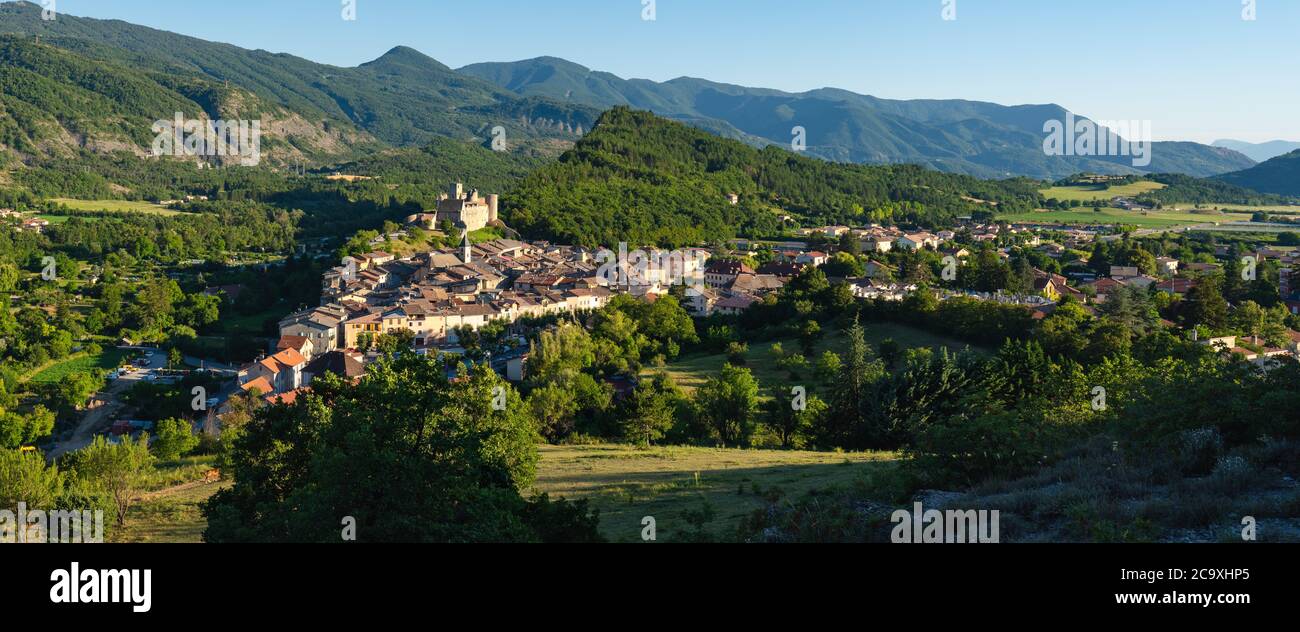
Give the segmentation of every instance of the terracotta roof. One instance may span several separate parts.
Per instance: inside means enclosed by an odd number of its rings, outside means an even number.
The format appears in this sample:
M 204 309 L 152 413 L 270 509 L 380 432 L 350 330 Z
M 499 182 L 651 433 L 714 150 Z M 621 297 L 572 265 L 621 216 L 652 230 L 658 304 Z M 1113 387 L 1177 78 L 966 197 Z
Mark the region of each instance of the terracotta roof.
M 291 405 L 295 403 L 299 396 L 307 393 L 311 389 L 305 388 L 299 389 L 280 394 L 274 394 L 266 395 L 263 399 L 269 403 L 274 404 L 279 403 L 287 405 Z
M 730 286 L 731 290 L 739 292 L 756 292 L 769 291 L 779 289 L 785 285 L 785 281 L 781 278 L 774 275 L 757 275 L 756 274 L 739 274 Z
M 241 386 L 242 389 L 246 392 L 252 392 L 254 389 L 263 394 L 269 394 L 274 392 L 274 389 L 269 381 L 264 377 L 260 377 Z
M 779 276 L 797 276 L 804 269 L 804 264 L 792 263 L 770 262 L 762 265 L 758 269 L 758 273 L 763 274 Z
M 709 263 L 707 267 L 706 272 L 713 274 L 735 275 L 745 273 L 753 274 L 753 270 L 743 263 L 735 260 L 716 260 Z
M 281 337 L 277 345 L 277 350 L 293 349 L 302 352 L 309 341 L 306 337 L 300 336 L 287 335 Z
M 730 296 L 717 301 L 715 305 L 718 308 L 743 310 L 749 308 L 753 303 L 758 302 L 756 298 L 748 296 Z
M 1157 289 L 1168 292 L 1179 293 L 1179 294 L 1186 293 L 1197 284 L 1194 279 L 1185 279 L 1179 278 L 1166 281 L 1162 281 L 1157 284 Z
M 306 359 L 296 349 L 290 348 L 285 348 L 274 355 L 263 359 L 258 363 L 271 373 L 276 374 L 284 370 L 302 365 L 306 363 Z
M 354 356 L 338 351 L 333 351 L 317 358 L 310 363 L 307 370 L 314 375 L 322 375 L 326 372 L 350 378 L 358 378 L 365 373 L 364 364 Z
M 1097 291 L 1097 293 L 1102 294 L 1108 293 L 1118 288 L 1123 284 L 1111 278 L 1101 278 L 1091 284 Z

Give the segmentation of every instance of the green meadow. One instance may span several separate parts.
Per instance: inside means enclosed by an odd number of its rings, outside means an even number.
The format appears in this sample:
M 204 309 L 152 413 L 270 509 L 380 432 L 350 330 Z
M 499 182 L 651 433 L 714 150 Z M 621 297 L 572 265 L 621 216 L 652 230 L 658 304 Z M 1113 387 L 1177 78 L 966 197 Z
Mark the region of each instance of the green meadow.
M 62 205 L 73 211 L 104 212 L 119 213 L 143 213 L 170 216 L 179 215 L 183 213 L 150 202 L 122 200 L 80 200 L 65 198 L 54 198 L 49 201 Z

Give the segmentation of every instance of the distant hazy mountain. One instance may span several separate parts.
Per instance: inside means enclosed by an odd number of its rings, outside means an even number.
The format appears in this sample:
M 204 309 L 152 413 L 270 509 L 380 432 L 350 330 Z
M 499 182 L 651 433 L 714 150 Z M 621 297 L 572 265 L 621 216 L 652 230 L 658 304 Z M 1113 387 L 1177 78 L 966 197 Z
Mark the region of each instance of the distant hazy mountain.
M 1243 187 L 1261 192 L 1300 197 L 1300 149 L 1271 159 L 1249 169 L 1219 176 L 1218 179 Z
M 456 71 L 412 49 L 399 46 L 378 59 L 354 68 L 329 66 L 289 55 L 244 49 L 113 20 L 99 20 L 60 14 L 57 20 L 42 21 L 40 5 L 18 2 L 0 4 L 0 147 L 26 155 L 63 154 L 77 150 L 127 149 L 140 153 L 147 149 L 151 123 L 180 111 L 188 117 L 261 118 L 273 163 L 306 158 L 346 157 L 376 146 L 416 146 L 444 137 L 488 143 L 496 126 L 505 127 L 507 143 L 561 140 L 569 145 L 594 123 L 601 111 L 593 107 L 533 96 L 525 97 Z
M 1263 162 L 1275 157 L 1300 149 L 1300 142 L 1278 140 L 1262 143 L 1256 143 L 1227 139 L 1223 139 L 1214 141 L 1213 146 L 1235 150 L 1258 162 Z
M 684 77 L 661 83 L 647 80 L 624 79 L 551 56 L 517 62 L 472 64 L 458 70 L 519 94 L 544 97 L 606 108 L 619 105 L 648 110 L 726 136 L 757 144 L 789 145 L 794 125 L 807 129 L 809 154 L 833 160 L 866 163 L 918 163 L 942 170 L 986 177 L 1021 175 L 1053 179 L 1084 171 L 1124 174 L 1172 172 L 1206 176 L 1248 168 L 1255 162 L 1235 151 L 1193 143 L 1155 143 L 1152 165 L 1136 169 L 1128 157 L 1054 157 L 1043 154 L 1044 122 L 1064 119 L 1068 111 L 1057 105 L 1004 106 L 991 103 L 956 100 L 887 100 L 830 88 L 795 94 L 769 89 L 743 87 Z

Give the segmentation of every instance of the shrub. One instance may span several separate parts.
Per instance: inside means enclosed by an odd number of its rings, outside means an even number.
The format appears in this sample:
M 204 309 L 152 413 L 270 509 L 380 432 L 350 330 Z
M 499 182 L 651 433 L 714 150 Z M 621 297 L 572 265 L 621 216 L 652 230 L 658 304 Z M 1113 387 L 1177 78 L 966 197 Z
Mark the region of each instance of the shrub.
M 746 355 L 748 352 L 748 344 L 739 342 L 732 342 L 728 344 L 726 351 L 728 362 L 735 366 L 744 366 L 746 362 Z
M 1250 487 L 1256 477 L 1256 471 L 1247 460 L 1239 456 L 1228 456 L 1218 460 L 1211 474 L 1210 481 L 1217 490 L 1226 493 L 1231 493 L 1244 491 Z
M 1010 412 L 985 415 L 953 424 L 932 424 L 920 431 L 906 451 L 915 457 L 911 463 L 919 479 L 930 485 L 951 486 L 955 485 L 968 486 L 990 477 L 1014 477 L 1024 474 L 1041 462 L 1049 447 L 1048 429 L 1036 419 Z
M 1215 465 L 1224 447 L 1222 436 L 1217 429 L 1209 427 L 1184 431 L 1179 434 L 1177 448 L 1177 461 L 1184 474 L 1194 476 L 1202 476 L 1209 473 Z
M 150 447 L 156 457 L 163 461 L 172 461 L 178 459 L 196 448 L 200 441 L 192 432 L 191 424 L 187 421 L 182 419 L 171 418 L 160 421 L 157 426 L 155 436 Z

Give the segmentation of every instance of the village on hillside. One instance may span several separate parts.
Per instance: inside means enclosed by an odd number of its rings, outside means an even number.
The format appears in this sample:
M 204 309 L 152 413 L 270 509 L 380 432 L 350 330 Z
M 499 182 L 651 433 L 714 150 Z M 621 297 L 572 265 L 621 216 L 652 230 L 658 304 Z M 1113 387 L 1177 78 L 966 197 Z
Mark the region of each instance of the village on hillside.
M 1045 226 L 962 220 L 955 229 L 932 232 L 877 225 L 801 228 L 802 241 L 733 240 L 726 249 L 693 248 L 679 254 L 677 270 L 654 269 L 612 278 L 602 266 L 601 252 L 587 248 L 502 238 L 472 244 L 468 233 L 497 223 L 498 196 L 469 191 L 457 182 L 439 200 L 435 211 L 407 217 L 408 226 L 454 226 L 461 234 L 461 245 L 400 257 L 379 250 L 347 258 L 323 276 L 320 304 L 281 319 L 276 349 L 239 370 L 240 389 L 272 401 L 290 402 L 318 376 L 328 372 L 356 379 L 382 354 L 374 347 L 379 337 L 397 335 L 416 353 L 465 358 L 469 351 L 466 339 L 492 329 L 497 351 L 474 354 L 510 380 L 521 381 L 527 375 L 528 337 L 551 316 L 577 317 L 606 306 L 614 295 L 627 294 L 647 302 L 673 294 L 691 316 L 737 315 L 779 290 L 807 268 L 821 268 L 847 253 L 863 263 L 861 276 L 827 275 L 829 281 L 847 283 L 857 299 L 899 301 L 924 288 L 941 300 L 962 297 L 1025 306 L 1037 320 L 1048 317 L 1065 301 L 1077 302 L 1093 315 L 1116 289 L 1128 287 L 1180 296 L 1192 291 L 1201 276 L 1221 270 L 1222 263 L 1184 262 L 1168 257 L 1155 258 L 1155 271 L 1120 265 L 1109 266 L 1108 274 L 1076 270 L 1060 274 L 1032 268 L 1032 287 L 1023 292 L 984 292 L 953 287 L 949 279 L 913 278 L 883 260 L 888 252 L 926 253 L 963 267 L 981 248 L 991 248 L 1003 262 L 1011 257 L 1012 248 L 1028 248 L 1054 261 L 1077 255 L 1099 240 L 1114 239 L 1109 227 Z M 1200 341 L 1262 365 L 1280 355 L 1300 356 L 1300 333 L 1289 331 L 1289 344 L 1275 347 L 1247 343 L 1234 337 L 1213 337 Z M 1291 313 L 1300 313 L 1300 297 L 1289 281 L 1298 256 L 1294 249 L 1260 247 L 1248 256 L 1278 265 L 1282 297 Z M 1221 246 L 1215 256 L 1226 260 L 1231 250 Z

